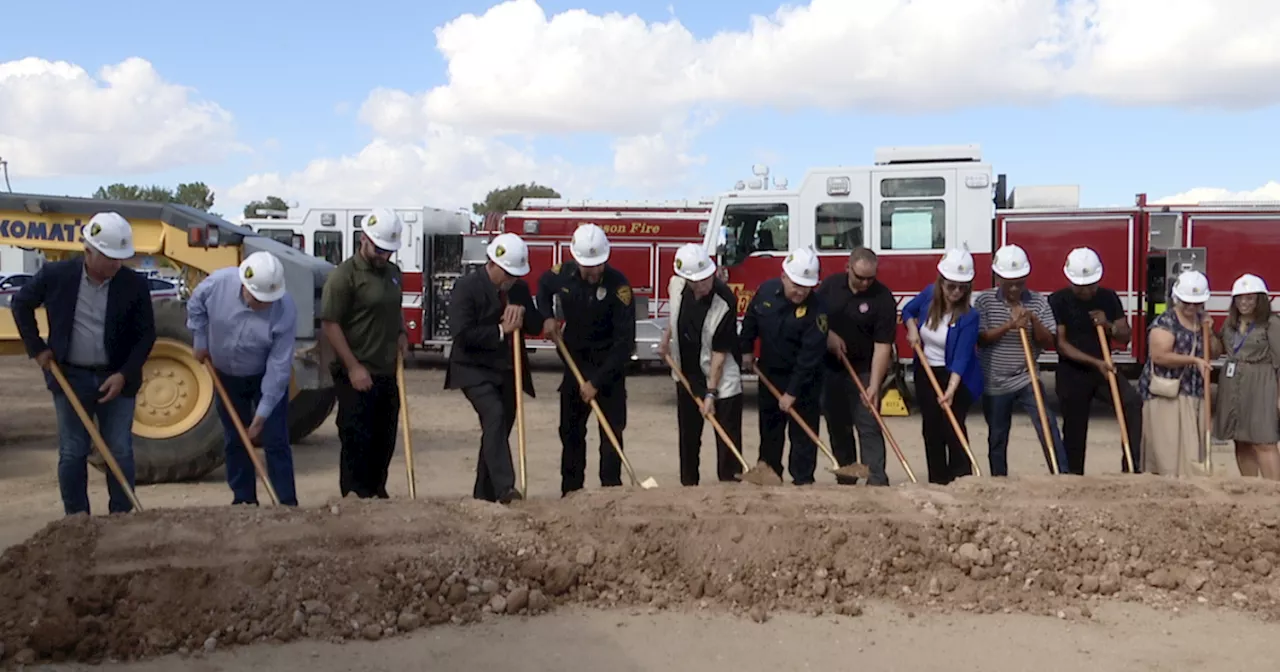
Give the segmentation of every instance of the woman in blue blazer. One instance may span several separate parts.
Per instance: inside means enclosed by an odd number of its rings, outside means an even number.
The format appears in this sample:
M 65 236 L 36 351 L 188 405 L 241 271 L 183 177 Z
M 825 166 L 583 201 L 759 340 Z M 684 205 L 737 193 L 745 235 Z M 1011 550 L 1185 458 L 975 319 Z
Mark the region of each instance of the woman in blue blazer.
M 902 309 L 902 317 L 910 344 L 922 347 L 927 362 L 921 362 L 918 354 L 915 363 L 915 395 L 920 404 L 922 425 L 930 483 L 947 484 L 959 477 L 972 474 L 969 458 L 943 410 L 942 405 L 950 406 L 967 440 L 966 416 L 972 403 L 981 397 L 983 386 L 982 373 L 977 351 L 979 315 L 971 306 L 972 282 L 975 274 L 972 256 L 965 250 L 948 250 L 937 266 L 939 274 L 935 283 L 925 288 Z M 936 396 L 923 367 L 929 365 L 945 392 L 941 399 Z

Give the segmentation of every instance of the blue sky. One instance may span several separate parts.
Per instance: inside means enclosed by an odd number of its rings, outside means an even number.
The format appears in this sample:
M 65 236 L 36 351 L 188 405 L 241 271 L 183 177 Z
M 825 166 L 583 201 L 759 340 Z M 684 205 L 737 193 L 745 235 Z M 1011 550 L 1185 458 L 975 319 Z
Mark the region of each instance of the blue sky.
M 382 201 L 456 208 L 511 180 L 539 179 L 575 197 L 706 197 L 728 187 L 762 160 L 795 183 L 809 165 L 865 165 L 878 145 L 976 143 L 1011 184 L 1080 184 L 1084 205 L 1128 204 L 1139 191 L 1157 198 L 1205 188 L 1221 189 L 1235 197 L 1279 197 L 1280 165 L 1275 162 L 1280 66 L 1274 51 L 1242 57 L 1254 29 L 1265 46 L 1280 23 L 1280 7 L 1256 7 L 1244 24 L 1230 10 L 1249 1 L 1030 0 L 1015 12 L 996 0 L 974 0 L 967 9 L 938 0 L 851 0 L 816 0 L 805 15 L 777 15 L 779 2 L 717 2 L 512 0 L 504 18 L 482 16 L 499 2 L 365 0 L 359 3 L 232 0 L 214 6 L 141 0 L 93 3 L 48 0 L 5 7 L 6 24 L 50 29 L 10 30 L 0 45 L 0 155 L 9 160 L 15 191 L 87 193 L 103 183 L 205 181 L 218 188 L 220 212 L 236 215 L 242 202 L 274 192 L 305 207 Z M 135 57 L 148 61 L 159 77 L 106 100 L 50 77 L 18 84 L 3 68 L 26 57 L 72 63 L 98 79 L 101 69 Z M 1053 12 L 1089 11 L 1097 30 L 1086 53 L 1078 34 L 1055 38 L 1075 48 L 1036 62 Z M 662 145 L 620 170 L 615 142 L 644 135 Z M 404 92 L 398 106 L 374 105 L 387 119 L 362 120 L 361 107 L 378 87 Z M 434 31 L 467 13 L 480 17 L 470 29 L 454 24 L 452 55 L 442 54 Z M 470 93 L 444 106 L 414 98 L 439 87 Z M 140 102 L 164 84 L 191 87 L 187 98 Z M 646 38 L 656 24 L 677 20 L 688 38 Z M 175 108 L 208 103 L 219 106 L 229 121 L 199 110 L 174 122 Z M 507 97 L 492 68 L 534 85 Z M 560 16 L 570 10 L 638 17 L 632 23 Z M 684 83 L 683 48 L 706 74 Z M 182 123 L 200 127 L 185 137 L 151 132 Z M 752 32 L 754 17 L 772 17 L 778 31 Z M 1044 73 L 1055 63 L 1069 67 L 1061 85 Z M 468 63 L 449 78 L 449 58 Z M 1218 31 L 1235 37 L 1205 46 Z M 539 64 L 538 58 L 554 51 L 561 60 Z M 537 9 L 559 30 L 545 31 Z M 620 72 L 597 66 L 616 58 Z

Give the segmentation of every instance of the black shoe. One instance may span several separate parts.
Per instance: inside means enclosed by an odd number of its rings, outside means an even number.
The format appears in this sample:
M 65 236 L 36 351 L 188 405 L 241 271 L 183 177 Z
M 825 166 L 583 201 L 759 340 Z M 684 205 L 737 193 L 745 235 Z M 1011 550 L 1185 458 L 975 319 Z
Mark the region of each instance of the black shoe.
M 509 504 L 513 501 L 518 500 L 522 500 L 523 498 L 519 491 L 513 488 L 498 499 L 501 504 Z

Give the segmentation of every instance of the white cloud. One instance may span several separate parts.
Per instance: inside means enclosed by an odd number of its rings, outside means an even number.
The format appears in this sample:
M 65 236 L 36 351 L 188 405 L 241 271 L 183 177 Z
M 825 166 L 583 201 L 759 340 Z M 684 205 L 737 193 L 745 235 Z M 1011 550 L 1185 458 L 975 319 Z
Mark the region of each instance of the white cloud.
M 1184 192 L 1152 201 L 1156 204 L 1193 204 L 1205 202 L 1258 202 L 1263 201 L 1280 202 L 1280 181 L 1271 181 L 1256 189 L 1248 191 L 1233 191 L 1224 188 L 1210 187 L 1204 187 L 1194 188 Z
M 491 139 L 464 135 L 444 126 L 432 126 L 425 137 L 413 142 L 398 142 L 379 138 L 355 154 L 332 159 L 315 159 L 301 170 L 290 174 L 270 173 L 253 175 L 225 191 L 229 214 L 238 213 L 247 202 L 273 195 L 308 206 L 367 206 L 377 203 L 392 205 L 430 205 L 443 208 L 468 207 L 495 186 L 532 181 L 554 185 L 563 191 L 581 192 L 597 185 L 597 173 L 571 166 L 559 159 L 539 160 L 532 151 Z
M 0 155 L 7 159 L 15 176 L 38 178 L 75 175 L 122 175 L 147 173 L 185 165 L 216 162 L 243 148 L 235 142 L 235 131 L 231 114 L 216 104 L 197 99 L 191 89 L 165 81 L 148 61 L 135 57 L 101 68 L 96 78 L 79 65 L 30 57 L 0 64 Z

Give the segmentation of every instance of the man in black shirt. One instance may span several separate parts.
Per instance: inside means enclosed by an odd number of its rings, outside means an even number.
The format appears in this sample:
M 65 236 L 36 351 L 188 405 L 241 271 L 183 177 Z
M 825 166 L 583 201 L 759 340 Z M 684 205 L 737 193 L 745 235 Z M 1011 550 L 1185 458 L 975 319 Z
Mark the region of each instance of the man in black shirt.
M 674 261 L 675 273 L 669 285 L 670 315 L 659 348 L 659 354 L 664 357 L 670 353 L 689 383 L 697 399 L 693 398 L 677 383 L 677 410 L 681 483 L 686 486 L 698 485 L 700 481 L 700 449 L 705 417 L 714 414 L 733 443 L 740 448 L 743 401 L 736 314 L 736 299 L 731 289 L 715 277 L 716 266 L 702 245 L 690 243 L 678 250 Z M 741 473 L 741 465 L 727 444 L 717 435 L 717 477 L 722 482 L 734 482 Z
M 885 470 L 885 443 L 880 427 L 839 358 L 841 352 L 845 355 L 867 389 L 872 404 L 878 402 L 880 389 L 890 366 L 897 328 L 897 304 L 889 288 L 877 280 L 878 257 L 871 249 L 857 247 L 850 255 L 846 272 L 826 278 L 817 290 L 828 311 L 827 352 L 824 356 L 825 374 L 823 407 L 827 420 L 832 450 L 842 467 L 858 461 L 852 434 L 855 424 L 862 450 L 862 461 L 870 469 L 869 484 L 887 486 L 889 482 Z M 838 484 L 855 484 L 857 479 L 837 477 Z
M 1096 398 L 1109 406 L 1113 405 L 1107 373 L 1115 369 L 1107 365 L 1097 333 L 1097 326 L 1101 325 L 1111 341 L 1127 344 L 1132 336 L 1119 295 L 1113 290 L 1098 286 L 1102 276 L 1102 266 L 1097 254 L 1089 248 L 1077 248 L 1068 255 L 1064 272 L 1071 285 L 1053 293 L 1048 299 L 1057 323 L 1057 350 L 1061 356 L 1056 373 L 1056 387 L 1063 419 L 1063 438 L 1068 460 L 1066 472 L 1084 475 L 1087 434 L 1091 403 Z M 1140 456 L 1142 429 L 1142 398 L 1126 378 L 1116 376 L 1135 469 L 1141 463 Z M 1129 472 L 1128 466 L 1122 455 L 1122 471 Z
M 595 399 L 624 450 L 623 432 L 627 423 L 625 369 L 634 350 L 636 317 L 631 285 L 620 271 L 608 265 L 609 243 L 602 229 L 595 224 L 583 224 L 574 233 L 570 249 L 575 260 L 546 271 L 537 282 L 537 309 L 545 318 L 543 333 L 546 338 L 559 338 L 561 330 L 554 309 L 557 301 L 564 321 L 563 342 L 585 378 L 585 384 L 580 387 L 567 364 L 560 390 L 560 435 L 562 443 L 562 496 L 584 487 L 586 459 L 586 423 L 592 412 L 589 401 Z M 599 429 L 600 481 L 604 487 L 621 486 L 621 461 L 601 425 Z
M 789 254 L 783 262 L 781 277 L 765 281 L 755 293 L 744 316 L 740 337 L 745 370 L 752 370 L 753 351 L 757 337 L 762 345 L 760 369 L 782 394 L 780 400 L 763 388 L 758 394 L 760 439 L 760 460 L 768 464 L 778 476 L 782 475 L 782 457 L 785 435 L 789 433 L 791 444 L 788 467 L 795 485 L 808 485 L 814 482 L 818 447 L 799 424 L 789 416 L 791 409 L 816 432 L 820 420 L 821 362 L 826 340 L 827 318 L 822 298 L 812 289 L 819 284 L 819 259 L 812 248 L 803 248 Z

